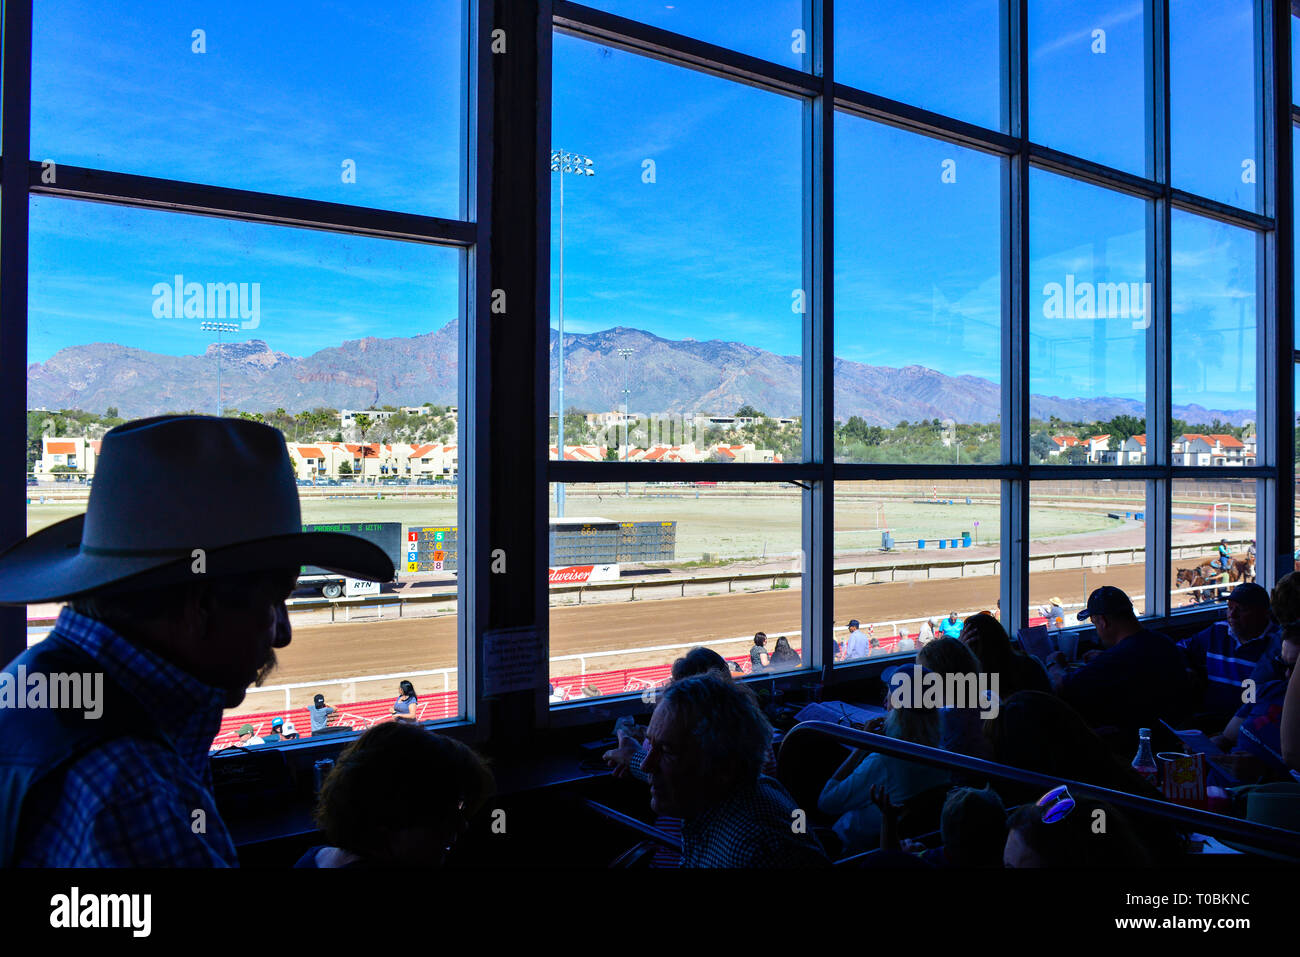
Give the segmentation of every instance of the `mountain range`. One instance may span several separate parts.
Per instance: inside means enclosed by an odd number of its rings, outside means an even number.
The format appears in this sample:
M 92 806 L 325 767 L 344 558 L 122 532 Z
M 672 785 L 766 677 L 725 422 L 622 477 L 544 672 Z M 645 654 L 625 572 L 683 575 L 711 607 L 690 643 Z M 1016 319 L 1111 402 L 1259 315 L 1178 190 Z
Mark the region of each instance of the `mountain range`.
M 794 416 L 801 414 L 802 362 L 799 356 L 784 356 L 738 342 L 665 339 L 641 330 L 620 327 L 594 333 L 565 335 L 565 406 L 593 411 L 621 409 L 626 371 L 632 412 L 732 414 L 746 403 L 769 415 Z M 273 349 L 261 339 L 221 346 L 222 391 L 225 409 L 296 412 L 317 407 L 360 409 L 384 405 L 457 404 L 457 324 L 454 320 L 435 332 L 409 337 L 357 339 L 298 358 Z M 111 405 L 128 418 L 185 410 L 216 411 L 216 344 L 201 355 L 171 356 L 117 344 L 97 343 L 62 348 L 47 361 L 28 366 L 28 407 L 75 408 L 102 414 Z M 892 427 L 901 420 L 950 419 L 962 423 L 994 422 L 1001 413 L 1000 385 L 975 375 L 950 376 L 922 366 L 886 367 L 835 359 L 835 419 L 858 415 L 871 425 Z M 1144 417 L 1142 403 L 1121 397 L 1070 398 L 1031 395 L 1031 416 L 1045 420 L 1054 415 L 1066 421 L 1104 421 L 1120 414 Z M 1173 407 L 1175 418 L 1206 424 L 1213 418 L 1239 425 L 1255 417 L 1251 410 L 1226 410 L 1189 405 Z M 556 388 L 557 331 L 551 330 L 552 395 Z M 626 367 L 617 349 L 635 349 Z

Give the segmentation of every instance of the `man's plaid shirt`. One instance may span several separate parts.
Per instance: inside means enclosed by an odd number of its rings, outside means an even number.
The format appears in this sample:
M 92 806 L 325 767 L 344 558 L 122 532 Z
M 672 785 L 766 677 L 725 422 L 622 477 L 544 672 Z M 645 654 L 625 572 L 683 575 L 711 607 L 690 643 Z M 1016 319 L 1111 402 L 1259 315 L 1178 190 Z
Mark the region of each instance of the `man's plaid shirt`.
M 761 775 L 754 784 L 738 787 L 723 801 L 684 825 L 682 831 L 683 850 L 681 867 L 754 868 L 826 867 L 828 861 L 819 843 L 811 834 L 796 832 L 795 802 L 776 779 Z M 806 829 L 806 820 L 799 822 Z
M 99 663 L 107 679 L 132 696 L 172 747 L 157 739 L 128 735 L 109 740 L 56 771 L 36 787 L 23 807 L 23 824 L 17 840 L 15 861 L 19 866 L 70 867 L 238 866 L 236 852 L 213 799 L 208 749 L 220 725 L 226 692 L 206 685 L 156 655 L 130 643 L 104 625 L 64 607 L 53 631 Z

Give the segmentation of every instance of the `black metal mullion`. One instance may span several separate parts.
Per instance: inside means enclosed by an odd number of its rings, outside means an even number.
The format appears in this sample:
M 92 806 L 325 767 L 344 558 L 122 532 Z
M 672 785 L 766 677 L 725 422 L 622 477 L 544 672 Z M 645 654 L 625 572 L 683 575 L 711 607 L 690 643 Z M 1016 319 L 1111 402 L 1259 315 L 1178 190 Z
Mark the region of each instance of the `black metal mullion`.
M 3 139 L 0 150 L 4 165 L 0 174 L 0 368 L 4 384 L 0 397 L 0 445 L 6 465 L 0 466 L 0 547 L 8 547 L 26 536 L 26 494 L 27 406 L 26 370 L 28 347 L 29 174 L 31 97 L 32 0 L 9 0 L 3 4 Z M 26 610 L 21 606 L 0 609 L 0 661 L 8 662 L 27 649 Z
M 27 184 L 32 194 L 111 203 L 121 205 L 340 232 L 406 241 L 471 246 L 476 240 L 476 227 L 470 222 L 330 202 L 67 165 L 58 165 L 54 182 L 46 184 L 43 165 L 31 160 L 27 165 Z
M 820 667 L 824 682 L 831 681 L 833 664 L 835 484 L 834 395 L 834 227 L 835 223 L 834 138 L 836 117 L 834 97 L 834 0 L 813 0 L 818 9 L 813 27 L 814 48 L 820 56 L 822 94 L 813 101 L 813 138 L 810 147 L 814 172 L 810 231 L 813 265 L 814 310 L 810 322 L 811 350 L 805 349 L 805 364 L 811 368 L 804 381 L 815 391 L 804 399 L 804 407 L 813 425 L 810 463 L 820 468 L 820 480 L 808 497 L 805 540 L 811 542 L 809 588 L 803 610 L 804 628 L 812 628 L 803 646 L 814 653 L 806 662 L 812 668 Z

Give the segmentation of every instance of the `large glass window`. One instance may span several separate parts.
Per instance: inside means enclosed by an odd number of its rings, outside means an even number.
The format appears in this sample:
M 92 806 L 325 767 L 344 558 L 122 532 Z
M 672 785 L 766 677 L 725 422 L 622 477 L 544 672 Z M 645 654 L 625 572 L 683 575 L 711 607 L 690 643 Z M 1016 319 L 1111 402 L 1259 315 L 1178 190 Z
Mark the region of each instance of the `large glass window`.
M 1139 199 L 1036 169 L 1030 177 L 1030 267 L 1029 336 L 1031 461 L 1054 464 L 1128 464 L 1133 461 L 1119 436 L 1145 434 L 1147 329 L 1151 320 L 1151 278 L 1147 264 L 1147 204 Z
M 1173 0 L 1169 7 L 1170 158 L 1172 186 L 1253 211 L 1261 208 L 1266 173 L 1261 154 L 1259 91 L 1262 73 L 1262 28 L 1259 0 Z
M 552 187 L 552 415 L 563 406 L 565 459 L 584 461 L 785 461 L 801 457 L 802 335 L 811 300 L 803 278 L 801 107 L 797 100 L 558 34 L 555 38 Z M 552 457 L 558 457 L 558 417 L 552 430 Z
M 835 486 L 835 643 L 837 660 L 852 661 L 859 658 L 911 652 L 933 637 L 956 636 L 964 619 L 981 610 L 1000 615 L 1000 482 L 949 478 L 926 482 L 841 482 Z M 849 626 L 856 619 L 862 634 L 855 637 Z
M 996 157 L 853 117 L 839 116 L 836 131 L 836 459 L 865 462 L 991 462 L 1000 456 L 1002 295 L 999 214 L 1002 163 Z
M 340 711 L 338 722 L 358 729 L 387 718 L 403 677 L 416 685 L 422 718 L 447 718 L 461 713 L 457 675 L 458 318 L 460 257 L 455 249 L 37 196 L 32 201 L 28 379 L 29 425 L 28 532 L 85 511 L 103 434 L 125 420 L 175 412 L 235 416 L 261 421 L 282 431 L 297 481 L 303 524 L 368 536 L 388 551 L 398 572 L 396 582 L 358 596 L 352 582 L 308 567 L 289 603 L 294 636 L 266 684 L 229 712 L 215 746 L 233 743 L 234 727 L 248 720 L 265 733 L 273 716 L 289 717 L 305 738 L 310 728 L 306 709 L 317 692 Z M 58 611 L 51 605 L 32 612 L 45 625 Z
M 999 40 L 1003 18 L 1003 0 L 974 0 L 970 2 L 902 5 L 881 0 L 838 0 L 835 6 L 835 66 L 837 82 L 992 129 L 1004 130 L 1009 126 L 1004 104 L 1003 47 Z
M 1046 623 L 1052 628 L 1078 626 L 1077 612 L 1086 606 L 1090 591 L 1107 584 L 1121 589 L 1130 597 L 1139 616 L 1153 609 L 1145 587 L 1147 500 L 1145 481 L 1080 479 L 1036 482 L 1031 486 L 1029 533 L 1030 624 Z M 1063 610 L 1064 614 L 1054 613 L 1055 607 Z
M 1235 584 L 1255 580 L 1256 536 L 1256 481 L 1225 477 L 1221 479 L 1174 480 L 1172 501 L 1171 557 L 1174 568 L 1171 577 L 1171 608 L 1180 608 L 1225 601 Z
M 795 68 L 804 68 L 811 59 L 812 44 L 810 26 L 804 11 L 807 5 L 800 0 L 679 0 L 671 4 L 647 3 L 642 0 L 592 0 L 590 6 L 655 27 Z
M 1204 425 L 1217 434 L 1229 426 L 1240 427 L 1257 420 L 1256 266 L 1257 235 L 1247 230 L 1176 210 L 1172 220 L 1173 269 L 1172 274 L 1172 389 L 1175 442 L 1183 441 L 1178 433 L 1198 431 L 1194 426 Z M 1210 464 L 1242 464 L 1240 448 L 1220 436 L 1221 441 L 1212 443 Z M 1187 459 L 1192 448 L 1176 449 L 1174 464 L 1195 464 Z
M 1235 556 L 1279 477 L 1254 430 L 1268 410 L 1267 235 L 1280 227 L 1262 198 L 1274 144 L 1264 142 L 1265 5 L 1257 0 L 1169 0 L 1169 76 L 1156 75 L 1152 32 L 1162 5 L 1030 0 L 1026 23 L 1006 0 L 913 5 L 841 0 L 832 6 L 834 57 L 818 57 L 817 3 L 595 2 L 590 8 L 667 31 L 652 57 L 637 36 L 599 42 L 581 26 L 590 6 L 571 3 L 538 78 L 552 99 L 537 163 L 550 170 L 549 300 L 548 395 L 535 432 L 509 454 L 544 439 L 545 517 L 524 497 L 474 505 L 549 535 L 549 693 L 555 703 L 643 690 L 663 681 L 674 658 L 700 644 L 763 674 L 802 667 L 862 623 L 870 657 L 905 651 L 914 627 L 950 612 L 998 611 L 1008 626 L 1038 621 L 1059 604 L 1067 625 L 1096 584 L 1119 584 L 1148 615 L 1206 594 L 1174 577 L 1224 530 Z M 495 259 L 471 243 L 469 202 L 476 115 L 540 129 L 534 102 L 505 83 L 474 108 L 469 36 L 479 9 L 460 0 L 356 10 L 332 5 L 305 19 L 293 3 L 179 12 L 151 1 L 124 13 L 94 0 L 52 0 L 34 8 L 31 160 L 52 163 L 31 201 L 26 522 L 31 531 L 84 509 L 103 431 L 130 416 L 189 410 L 258 418 L 282 429 L 300 483 L 304 522 L 394 531 L 397 585 L 350 603 L 338 582 L 307 582 L 294 600 L 295 637 L 271 686 L 251 693 L 239 717 L 295 710 L 320 691 L 358 727 L 383 717 L 401 679 L 414 681 L 427 718 L 472 713 L 457 684 L 460 641 L 478 650 L 456 599 L 466 537 L 458 521 L 465 304 Z M 141 184 L 126 173 L 181 181 L 214 217 L 84 201 L 130 195 Z M 1026 607 L 998 609 L 1008 559 L 1027 541 L 1030 590 Z M 66 165 L 99 169 L 107 194 L 48 196 Z M 494 336 L 486 368 L 529 369 L 528 345 Z M 497 424 L 530 415 L 526 375 L 516 408 L 494 409 L 482 441 L 499 466 Z M 369 207 L 380 238 L 351 235 L 331 203 Z M 745 55 L 745 65 L 696 63 L 697 40 Z M 820 95 L 834 97 L 833 153 L 820 152 Z M 512 554 L 509 572 L 483 585 L 486 605 L 526 574 Z M 295 197 L 304 229 L 253 221 L 285 216 L 273 197 Z M 832 534 L 833 569 L 803 560 Z M 1167 449 L 1149 447 L 1150 422 L 1172 423 Z M 664 483 L 662 462 L 680 465 L 690 482 Z M 1027 514 L 1008 497 L 1028 484 Z M 494 56 L 532 41 L 512 34 Z M 1167 136 L 1169 175 L 1154 161 Z M 772 660 L 782 637 L 794 658 Z
M 35 160 L 453 218 L 462 216 L 466 90 L 466 26 L 462 0 L 399 0 L 377 9 L 365 5 L 329 4 L 306 9 L 292 0 L 178 5 L 158 0 L 123 5 L 95 0 L 53 0 L 33 5 L 31 150 Z
M 551 679 L 553 703 L 647 690 L 667 683 L 672 663 L 698 645 L 707 647 L 732 663 L 737 674 L 768 674 L 800 668 L 806 655 L 801 623 L 804 571 L 801 532 L 801 490 L 787 484 L 691 483 L 570 484 L 565 493 L 569 514 L 562 519 L 552 510 L 549 522 Z
M 1030 137 L 1036 142 L 1139 175 L 1151 175 L 1146 80 L 1148 64 L 1147 3 L 1117 2 L 1078 4 L 1063 0 L 1034 0 L 1029 5 Z

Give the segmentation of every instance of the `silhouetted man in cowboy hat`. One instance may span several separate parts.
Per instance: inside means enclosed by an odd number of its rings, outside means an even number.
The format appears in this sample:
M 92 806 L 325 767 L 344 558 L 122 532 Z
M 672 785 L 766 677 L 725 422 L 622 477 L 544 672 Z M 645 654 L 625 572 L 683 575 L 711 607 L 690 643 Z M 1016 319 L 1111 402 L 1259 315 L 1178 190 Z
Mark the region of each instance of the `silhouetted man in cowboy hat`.
M 249 683 L 259 683 L 275 664 L 274 649 L 289 645 L 290 631 L 285 603 L 302 565 L 313 564 L 357 579 L 391 580 L 393 564 L 379 547 L 350 535 L 302 532 L 296 485 L 283 438 L 276 429 L 247 421 L 196 416 L 166 416 L 126 423 L 106 434 L 87 512 L 35 533 L 0 555 L 0 604 L 68 601 L 50 635 L 0 670 L 0 865 L 61 866 L 220 866 L 237 864 L 234 847 L 212 799 L 208 752 L 225 708 L 241 703 Z

